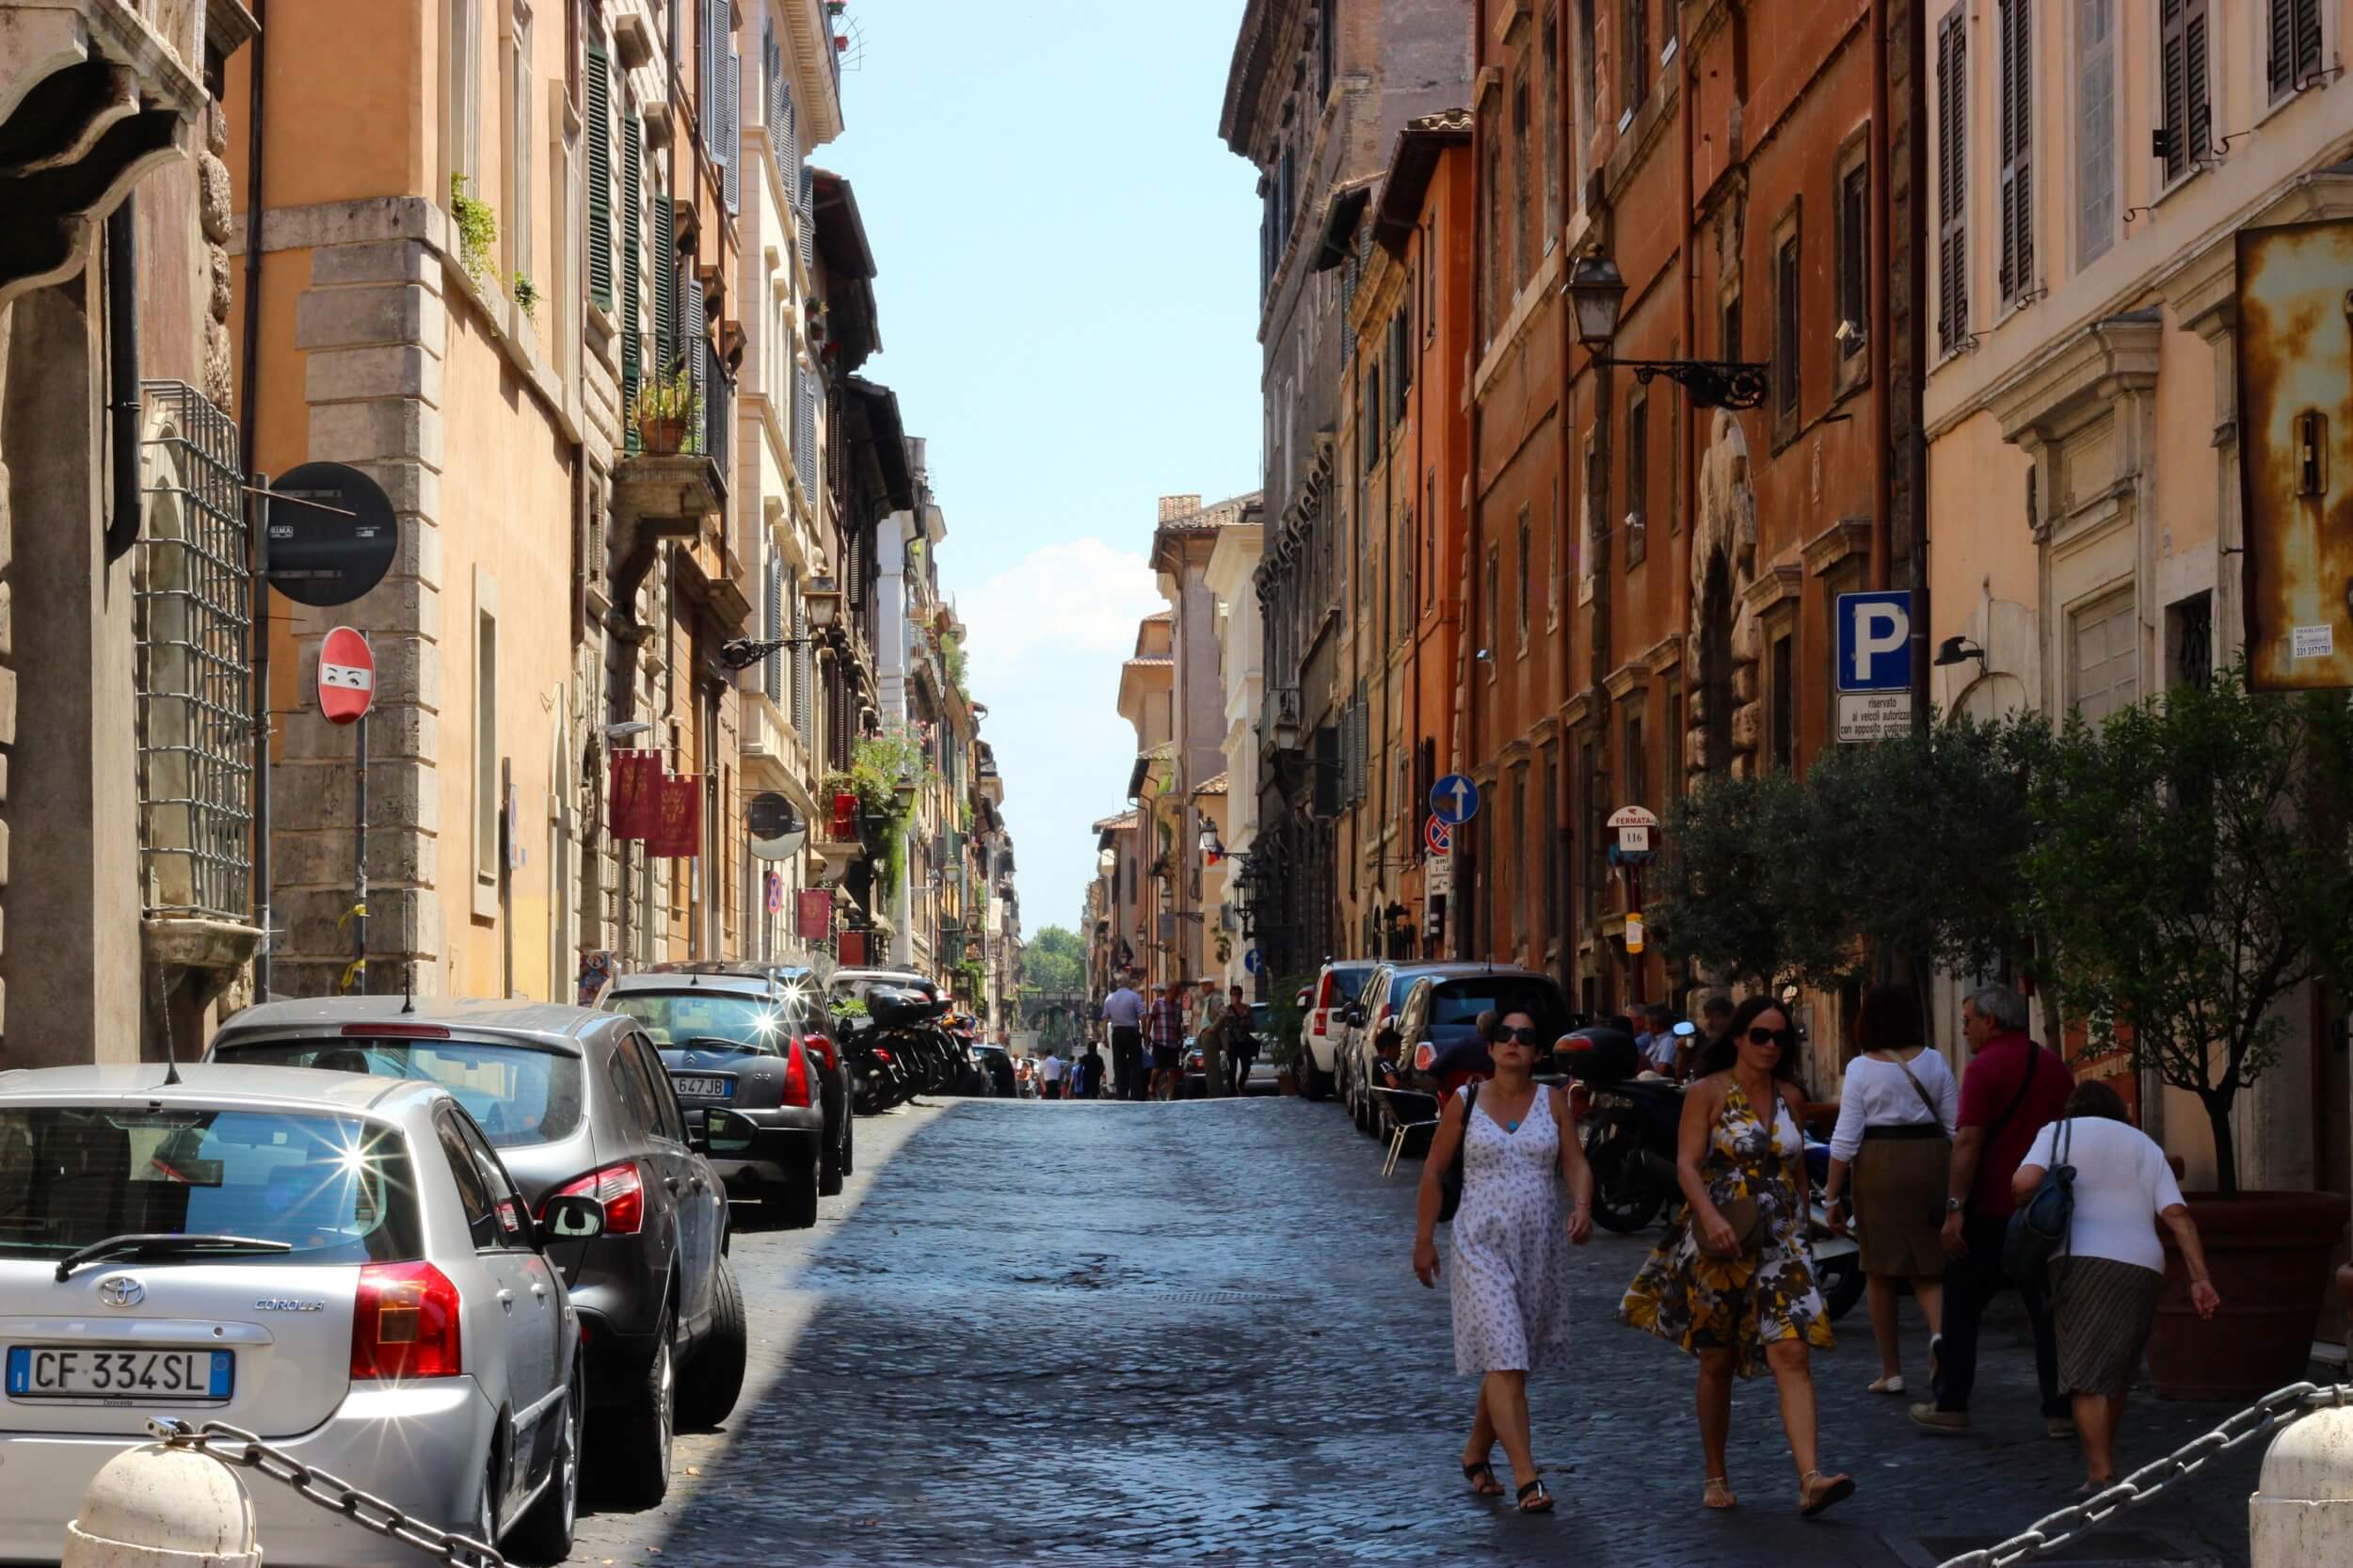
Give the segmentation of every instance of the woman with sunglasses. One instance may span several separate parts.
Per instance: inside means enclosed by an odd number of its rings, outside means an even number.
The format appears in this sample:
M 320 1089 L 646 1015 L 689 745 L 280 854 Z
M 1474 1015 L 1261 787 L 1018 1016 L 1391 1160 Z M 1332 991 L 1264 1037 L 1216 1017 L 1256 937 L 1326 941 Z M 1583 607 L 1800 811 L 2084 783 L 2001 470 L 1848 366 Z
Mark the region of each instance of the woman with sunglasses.
M 1462 1464 L 1473 1491 L 1483 1497 L 1502 1496 L 1491 1464 L 1499 1438 L 1513 1471 L 1522 1512 L 1546 1512 L 1555 1506 L 1533 1462 L 1526 1384 L 1529 1371 L 1559 1368 L 1567 1362 L 1567 1243 L 1583 1244 L 1591 1236 L 1592 1178 L 1563 1090 L 1536 1084 L 1531 1075 L 1539 1052 L 1551 1045 L 1527 1012 L 1506 1013 L 1490 1030 L 1494 1078 L 1468 1085 L 1448 1100 L 1422 1170 L 1413 1267 L 1424 1287 L 1433 1287 L 1440 1268 L 1433 1236 L 1441 1206 L 1440 1176 L 1463 1151 L 1462 1192 L 1452 1226 L 1451 1301 L 1458 1372 L 1482 1378 Z M 1571 1198 L 1564 1224 L 1561 1204 L 1563 1181 Z
M 1794 1081 L 1797 1035 L 1779 1001 L 1758 995 L 1740 1004 L 1726 1033 L 1711 1044 L 1684 1099 L 1677 1167 L 1686 1202 L 1673 1228 L 1640 1270 L 1622 1304 L 1621 1320 L 1677 1344 L 1699 1360 L 1697 1411 L 1705 1468 L 1705 1505 L 1714 1510 L 1737 1507 L 1726 1465 L 1732 1381 L 1769 1367 L 1776 1382 L 1783 1421 L 1800 1477 L 1801 1513 L 1812 1518 L 1854 1492 L 1850 1477 L 1821 1473 L 1817 1448 L 1817 1400 L 1810 1368 L 1810 1348 L 1830 1349 L 1834 1342 L 1802 1236 L 1808 1205 L 1801 1127 L 1803 1098 Z

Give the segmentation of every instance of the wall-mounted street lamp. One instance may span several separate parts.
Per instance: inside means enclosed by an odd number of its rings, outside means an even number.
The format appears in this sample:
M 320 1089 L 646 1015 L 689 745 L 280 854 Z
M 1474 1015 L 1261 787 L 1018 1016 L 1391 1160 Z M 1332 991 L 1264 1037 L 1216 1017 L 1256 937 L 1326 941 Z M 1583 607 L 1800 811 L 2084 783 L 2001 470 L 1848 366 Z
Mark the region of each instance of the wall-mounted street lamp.
M 1932 662 L 1934 665 L 1942 667 L 1961 664 L 1973 658 L 1979 662 L 1982 675 L 1986 669 L 1987 655 L 1983 648 L 1973 640 L 1960 634 L 1944 639 Z
M 1611 358 L 1607 352 L 1617 332 L 1626 284 L 1609 257 L 1594 244 L 1574 260 L 1562 290 L 1569 297 L 1580 342 L 1590 349 L 1594 363 L 1631 369 L 1642 384 L 1662 376 L 1684 387 L 1696 408 L 1754 408 L 1762 404 L 1767 393 L 1769 366 L 1758 363 L 1689 360 L 1625 360 Z
M 720 662 L 729 670 L 743 670 L 781 650 L 832 643 L 836 638 L 835 624 L 842 598 L 833 578 L 822 577 L 809 580 L 801 596 L 809 616 L 810 632 L 808 636 L 767 639 L 735 638 L 723 644 L 719 651 Z

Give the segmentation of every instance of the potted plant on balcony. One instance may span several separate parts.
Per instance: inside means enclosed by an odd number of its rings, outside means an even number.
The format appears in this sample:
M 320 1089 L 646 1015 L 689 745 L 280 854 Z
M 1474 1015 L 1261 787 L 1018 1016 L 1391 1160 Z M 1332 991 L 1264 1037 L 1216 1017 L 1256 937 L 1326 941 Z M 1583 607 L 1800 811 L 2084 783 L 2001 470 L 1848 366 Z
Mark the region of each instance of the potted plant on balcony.
M 2045 833 L 2023 862 L 2036 917 L 2057 950 L 2050 975 L 2068 1017 L 2084 1023 L 2093 1053 L 2127 1052 L 2133 1067 L 2197 1098 L 2212 1128 L 2217 1191 L 2187 1194 L 2225 1307 L 2208 1323 L 2191 1310 L 2183 1261 L 2173 1254 L 2149 1358 L 2160 1398 L 2233 1398 L 2263 1392 L 2301 1377 L 2348 1203 L 2328 1192 L 2242 1191 L 2233 1114 L 2237 1096 L 2280 1062 L 2291 1025 L 2287 1002 L 2313 981 L 2353 973 L 2353 858 L 2346 854 L 2348 802 L 2353 802 L 2353 700 L 2345 693 L 2250 694 L 2242 664 L 2113 714 L 2096 728 L 2072 716 L 2030 786 Z
M 674 377 L 651 379 L 638 389 L 630 412 L 643 452 L 657 456 L 673 456 L 684 449 L 689 429 L 696 410 L 696 402 L 687 372 L 682 368 Z

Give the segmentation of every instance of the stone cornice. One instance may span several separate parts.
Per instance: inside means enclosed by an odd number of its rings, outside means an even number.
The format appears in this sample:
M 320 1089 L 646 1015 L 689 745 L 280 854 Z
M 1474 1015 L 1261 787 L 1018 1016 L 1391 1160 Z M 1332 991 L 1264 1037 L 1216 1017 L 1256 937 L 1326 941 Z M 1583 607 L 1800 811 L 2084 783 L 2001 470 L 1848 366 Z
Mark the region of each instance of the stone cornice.
M 1637 661 L 1655 675 L 1665 676 L 1678 669 L 1682 659 L 1683 639 L 1680 633 L 1670 633 L 1636 657 Z
M 2095 321 L 1996 389 L 1985 399 L 2007 440 L 2016 442 L 2030 433 L 2044 440 L 2059 439 L 2097 415 L 2118 392 L 2153 390 L 2157 378 L 2163 325 L 2156 312 L 2149 310 Z
M 1593 700 L 1590 692 L 1581 692 L 1562 705 L 1560 713 L 1560 723 L 1564 730 L 1572 731 L 1585 724 L 1592 715 Z
M 1640 681 L 1650 674 L 1650 667 L 1639 658 L 1621 664 L 1603 678 L 1602 686 L 1613 702 L 1625 700 Z
M 1796 600 L 1801 594 L 1804 573 L 1799 564 L 1784 561 L 1760 568 L 1753 580 L 1742 593 L 1743 601 L 1753 613 L 1761 615 L 1785 601 Z
M 1852 555 L 1867 555 L 1870 536 L 1870 525 L 1866 519 L 1840 519 L 1802 545 L 1801 554 L 1806 571 L 1816 577 L 1824 576 Z

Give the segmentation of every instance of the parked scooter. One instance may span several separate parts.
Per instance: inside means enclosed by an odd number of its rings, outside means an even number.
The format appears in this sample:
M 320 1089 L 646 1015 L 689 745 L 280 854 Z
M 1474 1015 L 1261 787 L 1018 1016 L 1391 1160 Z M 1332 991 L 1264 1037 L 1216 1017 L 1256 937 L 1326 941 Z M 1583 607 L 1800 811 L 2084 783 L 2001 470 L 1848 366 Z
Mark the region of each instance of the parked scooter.
M 1804 1155 L 1812 1194 L 1807 1231 L 1808 1247 L 1813 1258 L 1817 1285 L 1833 1321 L 1843 1317 L 1863 1297 L 1867 1282 L 1861 1265 L 1859 1242 L 1853 1234 L 1851 1219 L 1846 1235 L 1833 1230 L 1828 1209 L 1819 1197 L 1827 1178 L 1830 1152 L 1828 1144 L 1807 1136 Z
M 1652 1224 L 1671 1202 L 1681 1202 L 1676 1163 L 1683 1088 L 1670 1079 L 1639 1076 L 1643 1065 L 1630 1037 L 1619 1031 L 1590 1026 L 1571 1032 L 1556 1051 L 1554 1064 L 1570 1080 L 1580 1100 L 1586 1155 L 1594 1181 L 1594 1221 L 1605 1228 L 1624 1235 Z

